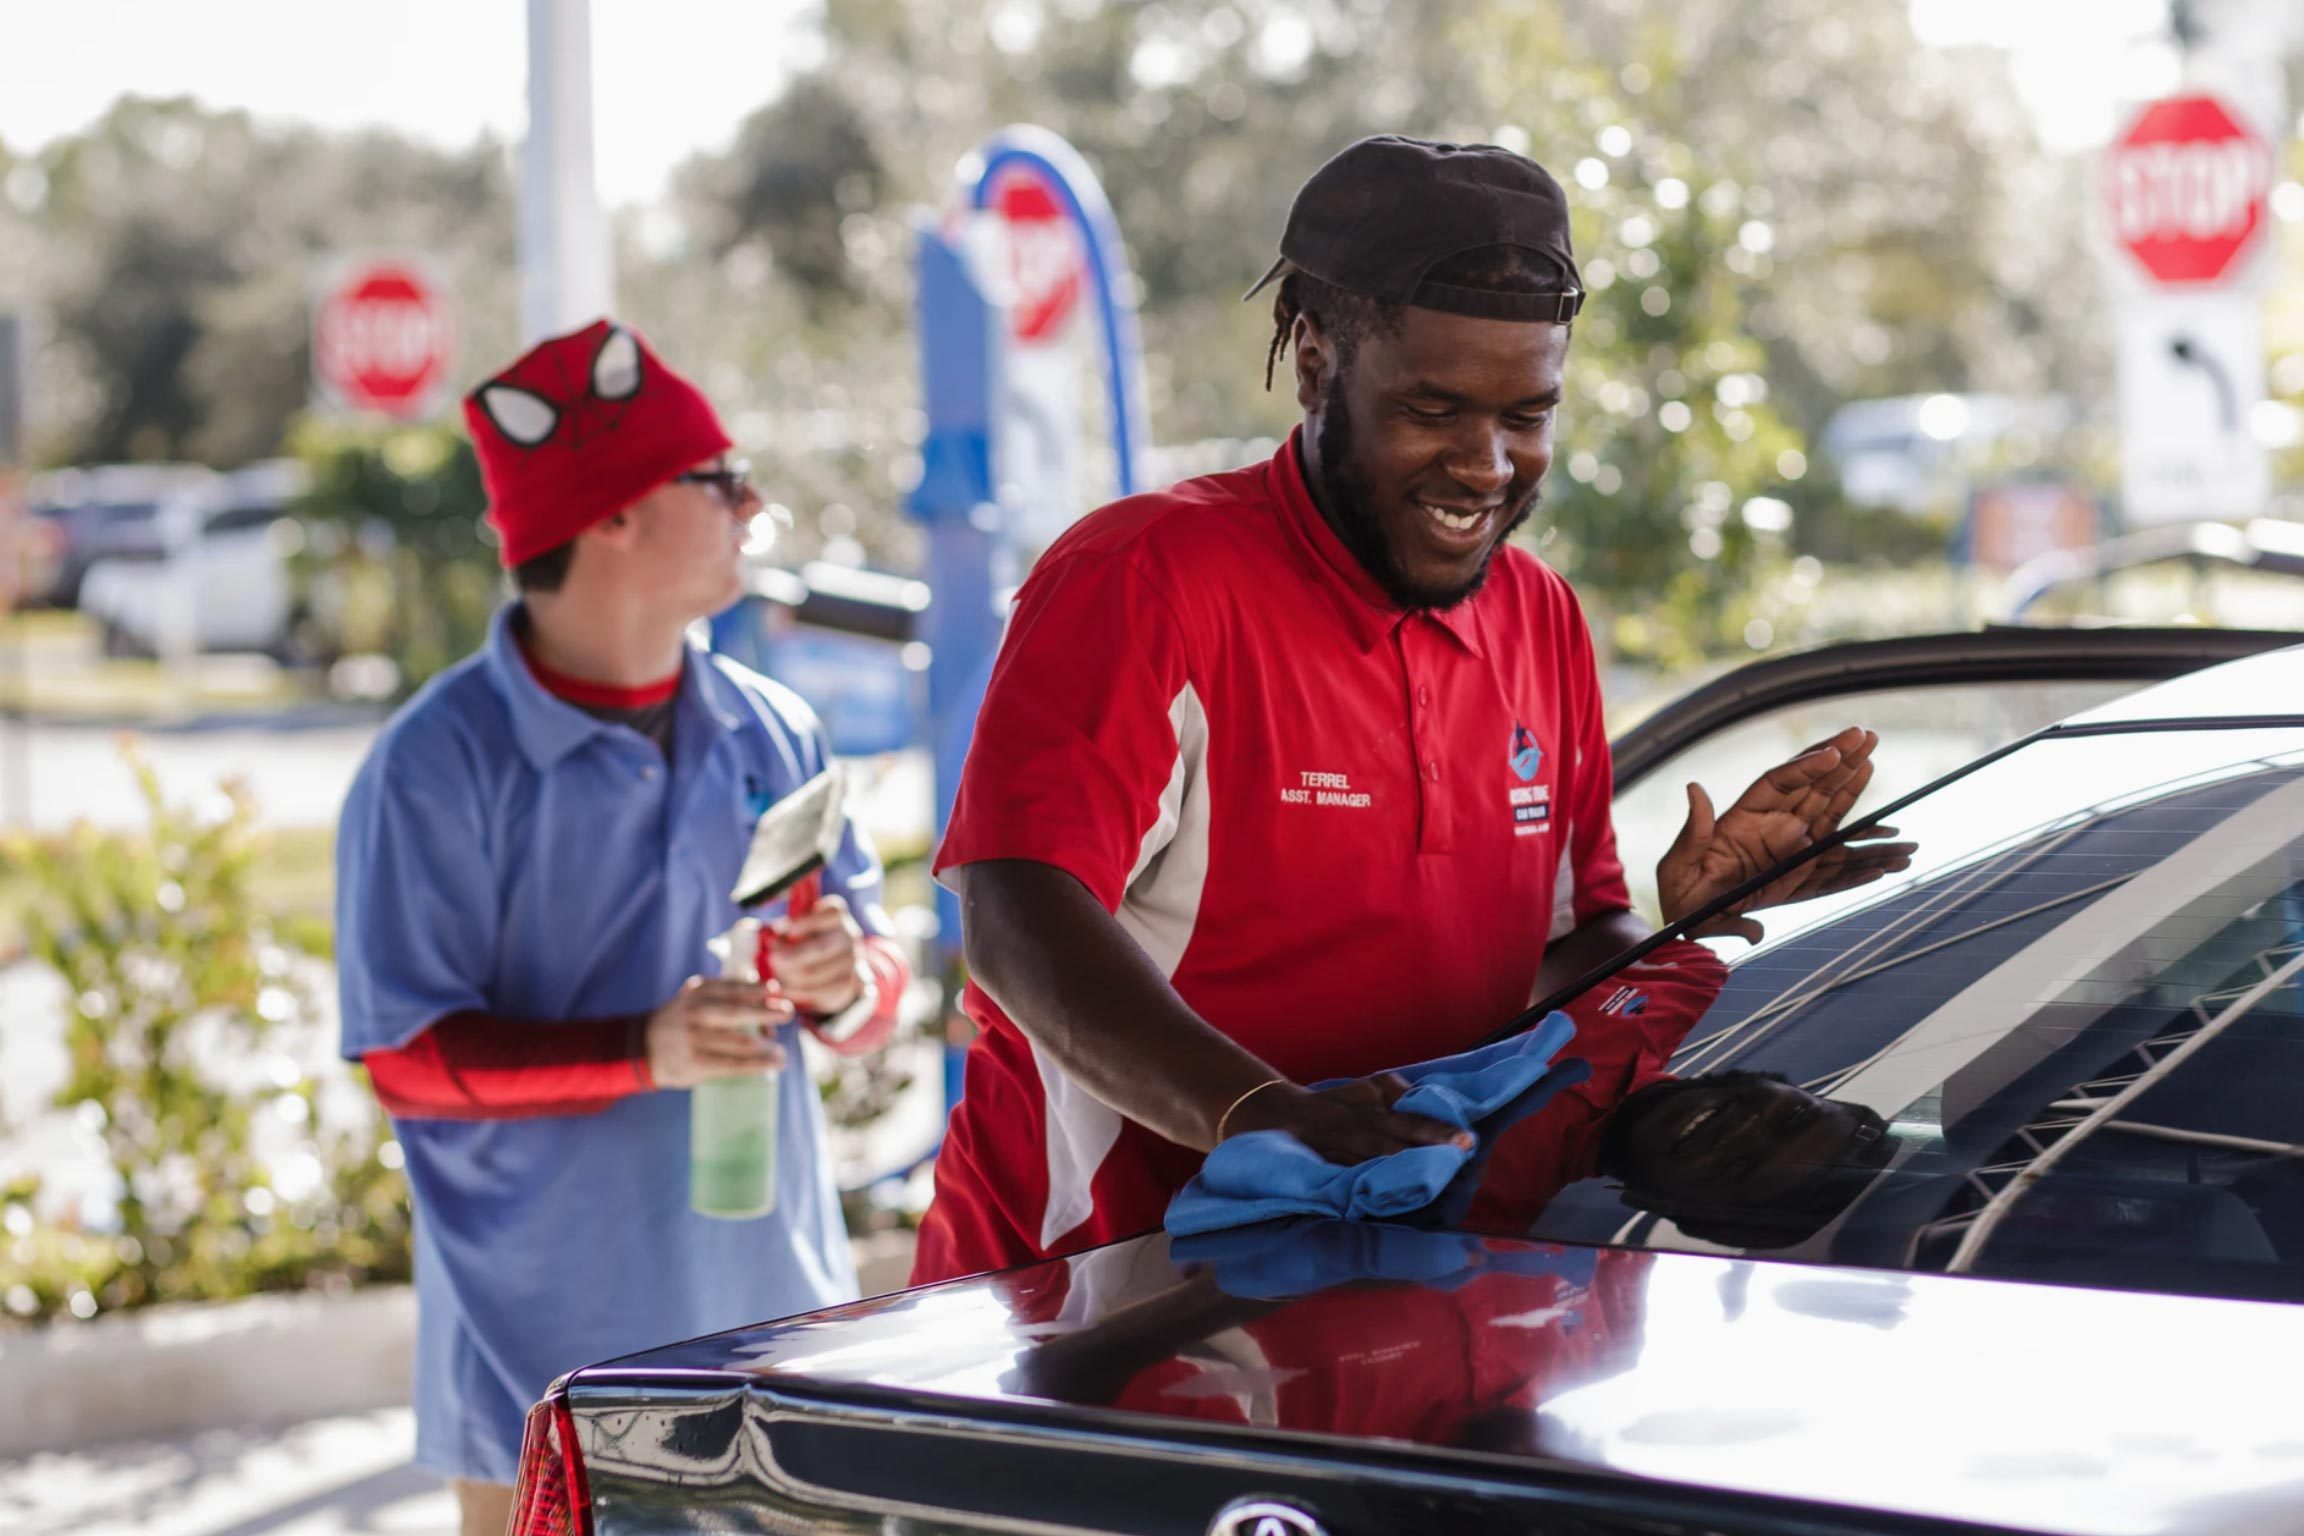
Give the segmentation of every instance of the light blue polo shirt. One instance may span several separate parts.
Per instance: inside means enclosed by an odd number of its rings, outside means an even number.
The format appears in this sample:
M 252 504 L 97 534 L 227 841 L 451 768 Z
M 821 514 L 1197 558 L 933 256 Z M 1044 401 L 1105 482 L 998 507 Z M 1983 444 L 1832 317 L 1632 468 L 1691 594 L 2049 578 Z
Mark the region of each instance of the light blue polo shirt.
M 344 1056 L 403 1046 L 438 1018 L 467 1009 L 538 1021 L 653 1011 L 690 976 L 715 971 L 705 943 L 741 915 L 729 897 L 760 812 L 828 765 L 822 727 L 798 696 L 726 659 L 691 650 L 678 697 L 671 766 L 648 738 L 556 699 L 532 678 L 513 634 L 514 605 L 498 612 L 484 650 L 431 681 L 389 722 L 359 772 L 342 813 L 337 850 L 337 936 Z M 513 1482 L 525 1412 L 559 1373 L 609 1357 L 854 1298 L 856 1278 L 822 1140 L 819 1096 L 802 1070 L 782 1073 L 776 1209 L 764 1219 L 725 1222 L 689 1211 L 688 1091 L 641 1092 L 595 1114 L 492 1121 L 400 1120 L 396 1125 L 415 1199 L 419 1312 L 415 1391 L 419 1464 L 446 1476 Z M 824 880 L 869 932 L 888 933 L 878 860 L 851 824 Z M 797 1029 L 787 1027 L 785 1047 L 798 1060 Z

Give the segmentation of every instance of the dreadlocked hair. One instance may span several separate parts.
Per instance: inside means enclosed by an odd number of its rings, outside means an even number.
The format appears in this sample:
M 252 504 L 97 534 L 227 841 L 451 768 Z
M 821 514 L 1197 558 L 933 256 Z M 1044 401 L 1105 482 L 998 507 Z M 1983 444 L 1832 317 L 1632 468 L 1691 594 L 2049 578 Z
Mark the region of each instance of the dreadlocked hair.
M 1278 360 L 1287 352 L 1298 315 L 1310 315 L 1329 344 L 1339 368 L 1349 365 L 1361 341 L 1371 334 L 1395 334 L 1400 327 L 1404 305 L 1338 287 L 1310 275 L 1291 263 L 1286 265 L 1273 301 L 1274 331 L 1268 350 L 1264 381 L 1269 392 Z M 1427 281 L 1497 293 L 1538 293 L 1552 291 L 1568 276 L 1545 253 L 1516 245 L 1491 245 L 1446 258 L 1427 270 Z
M 1400 305 L 1331 285 L 1290 264 L 1286 268 L 1273 302 L 1275 329 L 1268 351 L 1264 382 L 1269 392 L 1277 362 L 1287 352 L 1299 314 L 1311 317 L 1328 343 L 1340 367 L 1349 365 L 1362 339 L 1373 332 L 1396 332 L 1400 323 Z

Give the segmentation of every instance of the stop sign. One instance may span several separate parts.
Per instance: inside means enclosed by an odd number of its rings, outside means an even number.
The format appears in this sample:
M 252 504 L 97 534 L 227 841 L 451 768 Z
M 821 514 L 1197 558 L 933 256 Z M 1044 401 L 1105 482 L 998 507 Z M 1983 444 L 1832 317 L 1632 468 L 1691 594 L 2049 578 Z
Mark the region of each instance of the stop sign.
M 1008 227 L 1014 295 L 1012 325 L 1017 341 L 1028 344 L 1050 341 L 1059 333 L 1077 305 L 1083 286 L 1084 255 L 1079 233 L 1065 211 L 1056 191 L 1036 169 L 1015 166 L 1003 174 L 989 202 Z
M 2236 266 L 2266 222 L 2267 198 L 2273 178 L 2273 157 L 2269 146 L 2213 96 L 2195 95 L 2163 99 L 2144 108 L 2114 143 L 2106 160 L 2104 189 L 2113 236 L 2153 278 L 2163 284 L 2203 284 L 2218 281 Z
M 429 416 L 438 407 L 453 370 L 455 338 L 453 315 L 445 292 L 419 262 L 396 256 L 345 261 L 323 282 L 315 305 L 312 347 L 316 386 L 324 401 L 339 408 L 408 420 Z

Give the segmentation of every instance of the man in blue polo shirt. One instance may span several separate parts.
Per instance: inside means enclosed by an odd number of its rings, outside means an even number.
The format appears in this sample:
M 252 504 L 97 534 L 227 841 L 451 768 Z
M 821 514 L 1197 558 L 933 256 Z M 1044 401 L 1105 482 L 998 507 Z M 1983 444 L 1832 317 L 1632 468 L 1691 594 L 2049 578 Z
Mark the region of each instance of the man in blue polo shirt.
M 824 734 L 808 707 L 780 686 L 687 644 L 686 629 L 739 595 L 742 536 L 759 503 L 709 403 L 628 330 L 606 321 L 538 346 L 466 402 L 503 556 L 521 595 L 496 616 L 485 650 L 435 679 L 391 721 L 363 766 L 343 810 L 338 846 L 338 939 L 345 1056 L 363 1061 L 404 1146 L 417 1219 L 417 1462 L 454 1481 L 467 1533 L 505 1529 L 526 1411 L 559 1373 L 606 1357 L 854 1297 L 857 1283 L 824 1157 L 817 1094 L 801 1070 L 781 1076 L 775 1210 L 754 1221 L 711 1220 L 689 1210 L 689 1086 L 797 1063 L 798 1025 L 851 1052 L 885 1039 L 907 975 L 882 908 L 879 864 L 851 825 L 812 912 L 773 924 L 774 989 L 714 977 L 706 942 L 740 916 L 729 895 L 761 813 L 828 764 Z

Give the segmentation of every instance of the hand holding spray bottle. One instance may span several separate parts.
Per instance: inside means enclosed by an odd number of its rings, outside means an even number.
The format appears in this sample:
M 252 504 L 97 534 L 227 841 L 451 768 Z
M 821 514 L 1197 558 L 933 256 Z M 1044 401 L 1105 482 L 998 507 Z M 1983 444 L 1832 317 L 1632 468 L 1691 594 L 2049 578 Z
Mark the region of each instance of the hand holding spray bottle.
M 775 1203 L 780 1073 L 770 1072 L 713 1079 L 691 1088 L 691 1208 L 701 1215 L 728 1219 L 751 1219 L 770 1213 Z M 821 871 L 838 846 L 844 822 L 842 770 L 834 766 L 770 807 L 756 826 L 744 867 L 732 895 L 740 908 L 750 909 L 788 890 L 787 916 L 797 919 L 813 908 L 821 887 Z M 744 916 L 708 943 L 724 977 L 770 984 L 774 981 L 765 928 L 758 917 Z

